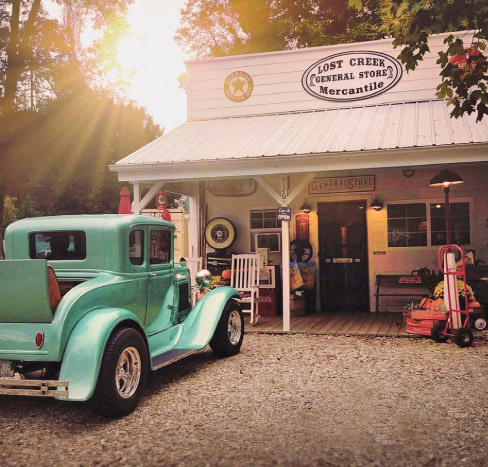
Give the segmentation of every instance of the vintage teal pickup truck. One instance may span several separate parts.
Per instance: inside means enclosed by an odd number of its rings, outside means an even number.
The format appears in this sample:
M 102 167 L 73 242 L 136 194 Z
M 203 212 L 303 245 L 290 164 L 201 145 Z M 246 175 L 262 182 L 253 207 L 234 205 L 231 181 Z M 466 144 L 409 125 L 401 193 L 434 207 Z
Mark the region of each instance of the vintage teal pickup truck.
M 207 293 L 192 308 L 189 272 L 183 261 L 176 265 L 173 260 L 174 226 L 169 222 L 144 216 L 126 215 L 87 215 L 35 218 L 18 221 L 8 227 L 5 234 L 6 260 L 0 262 L 0 394 L 41 396 L 73 401 L 88 401 L 94 413 L 110 416 L 121 416 L 134 410 L 139 401 L 149 372 L 210 346 L 217 355 L 225 357 L 237 354 L 241 348 L 244 331 L 243 314 L 237 301 L 238 293 L 230 287 L 221 287 Z

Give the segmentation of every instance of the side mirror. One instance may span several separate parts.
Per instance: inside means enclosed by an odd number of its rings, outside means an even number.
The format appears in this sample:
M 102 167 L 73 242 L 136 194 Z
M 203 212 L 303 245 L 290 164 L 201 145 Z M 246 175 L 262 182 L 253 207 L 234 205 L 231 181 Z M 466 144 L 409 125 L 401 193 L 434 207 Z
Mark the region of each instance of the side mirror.
M 182 267 L 186 267 L 187 266 L 187 262 L 185 258 L 183 256 L 181 259 L 180 257 L 179 263 Z

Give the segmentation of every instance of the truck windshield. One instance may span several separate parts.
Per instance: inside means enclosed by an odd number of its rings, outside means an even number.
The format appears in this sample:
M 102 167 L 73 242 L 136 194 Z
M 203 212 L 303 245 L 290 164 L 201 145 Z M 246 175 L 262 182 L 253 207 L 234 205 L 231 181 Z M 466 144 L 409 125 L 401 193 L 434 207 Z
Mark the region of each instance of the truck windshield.
M 60 232 L 39 232 L 30 234 L 29 238 L 30 252 L 30 259 L 36 259 L 59 260 L 84 260 L 86 257 L 86 236 L 84 231 L 62 231 Z

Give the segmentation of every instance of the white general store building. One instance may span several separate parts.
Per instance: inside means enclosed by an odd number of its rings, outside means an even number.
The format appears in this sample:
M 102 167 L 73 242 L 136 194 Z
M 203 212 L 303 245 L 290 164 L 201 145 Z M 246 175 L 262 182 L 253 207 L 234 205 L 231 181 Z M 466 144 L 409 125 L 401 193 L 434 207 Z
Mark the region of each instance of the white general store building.
M 396 58 L 398 53 L 387 40 L 192 61 L 187 62 L 187 122 L 113 165 L 110 169 L 118 172 L 119 180 L 132 183 L 134 195 L 133 211 L 138 212 L 153 202 L 156 193 L 161 187 L 191 196 L 188 255 L 205 257 L 213 250 L 202 240 L 205 227 L 213 218 L 226 218 L 235 226 L 237 238 L 227 252 L 254 252 L 261 233 L 270 233 L 270 260 L 281 273 L 283 291 L 283 328 L 288 331 L 290 324 L 289 297 L 289 245 L 297 236 L 308 239 L 313 249 L 311 260 L 317 264 L 315 306 L 317 312 L 352 309 L 375 311 L 375 277 L 379 274 L 405 274 L 422 267 L 437 268 L 437 247 L 445 241 L 444 195 L 442 189 L 429 186 L 430 180 L 445 167 L 459 174 L 465 182 L 451 189 L 452 238 L 465 248 L 475 248 L 477 258 L 488 259 L 488 121 L 477 122 L 474 115 L 452 119 L 444 101 L 435 98 L 436 87 L 440 82 L 437 52 L 444 49 L 444 34 L 429 38 L 430 51 L 416 71 L 407 74 Z M 291 220 L 282 222 L 276 219 L 276 213 L 279 206 L 291 207 Z M 312 208 L 305 221 L 300 209 L 306 202 Z M 375 199 L 383 206 L 379 211 L 369 208 Z

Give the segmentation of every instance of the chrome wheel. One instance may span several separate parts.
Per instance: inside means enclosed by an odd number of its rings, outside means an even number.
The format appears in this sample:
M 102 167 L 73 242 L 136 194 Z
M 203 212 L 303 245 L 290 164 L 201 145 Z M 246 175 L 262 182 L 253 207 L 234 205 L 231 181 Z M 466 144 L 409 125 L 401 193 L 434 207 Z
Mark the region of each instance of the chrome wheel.
M 138 350 L 134 347 L 129 347 L 124 349 L 119 358 L 116 369 L 115 376 L 115 382 L 117 391 L 120 396 L 125 399 L 130 398 L 137 390 L 141 376 L 141 358 Z
M 227 329 L 229 340 L 232 345 L 236 345 L 240 341 L 242 333 L 242 327 L 240 313 L 236 310 L 232 310 L 229 316 Z

